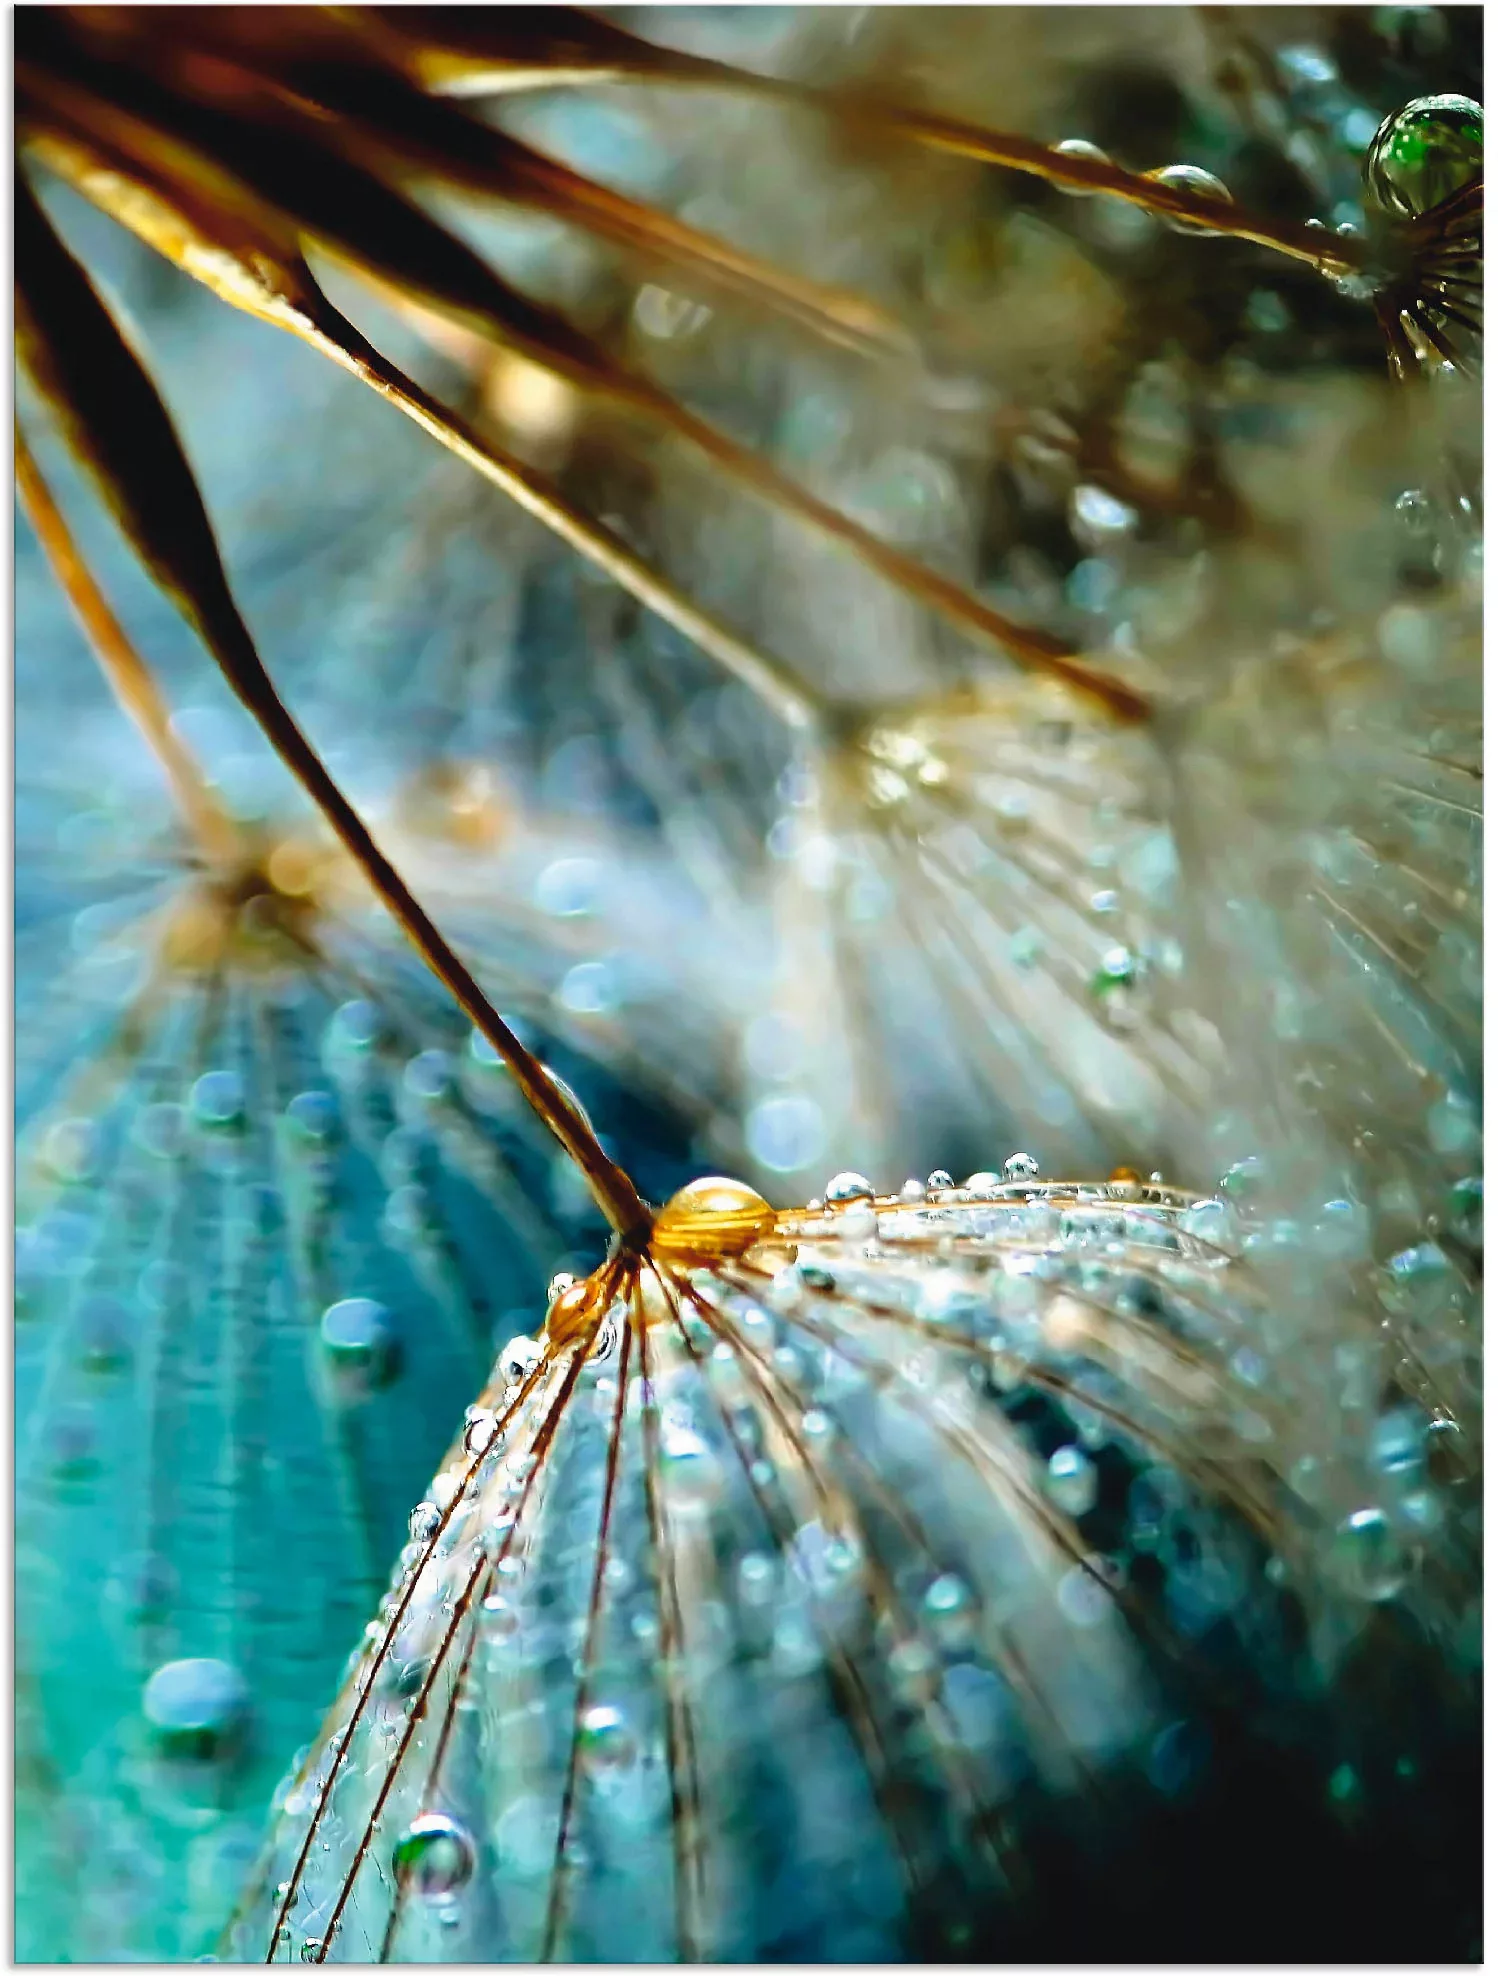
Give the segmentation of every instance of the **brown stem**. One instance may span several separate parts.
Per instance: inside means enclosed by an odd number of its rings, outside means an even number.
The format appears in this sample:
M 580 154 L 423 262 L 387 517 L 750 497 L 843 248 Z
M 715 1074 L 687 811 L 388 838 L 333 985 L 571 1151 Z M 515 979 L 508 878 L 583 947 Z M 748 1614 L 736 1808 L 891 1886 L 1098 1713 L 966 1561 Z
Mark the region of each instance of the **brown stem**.
M 1108 193 L 1168 219 L 1189 220 L 1194 230 L 1243 239 L 1335 275 L 1355 272 L 1363 265 L 1364 244 L 1307 222 L 1281 221 L 1247 211 L 1236 203 L 1164 185 L 1147 175 L 1128 171 L 1110 162 L 1072 156 L 1031 139 L 986 130 L 932 114 L 879 104 L 852 101 L 837 105 L 838 113 L 851 123 L 909 138 L 929 149 L 1025 172 L 1072 191 Z M 826 107 L 826 99 L 808 90 L 801 99 Z
M 1179 190 L 1113 164 L 1069 155 L 1039 141 L 867 96 L 843 94 L 785 78 L 769 76 L 612 32 L 606 52 L 596 52 L 573 73 L 539 74 L 534 80 L 543 86 L 668 81 L 793 104 L 877 137 L 902 139 L 928 149 L 1034 175 L 1072 190 L 1110 193 L 1164 217 L 1188 220 L 1202 231 L 1244 239 L 1313 266 L 1332 276 L 1360 271 L 1367 244 L 1303 222 L 1280 221 L 1201 194 Z M 515 83 L 497 67 L 459 45 L 449 50 L 457 59 L 444 79 L 426 78 L 436 93 L 469 95 Z
M 179 810 L 211 864 L 229 864 L 243 848 L 238 830 L 213 795 L 200 767 L 172 728 L 168 709 L 150 669 L 133 646 L 91 574 L 17 421 L 15 429 L 15 474 L 21 504 L 120 707 L 136 725 L 161 766 Z

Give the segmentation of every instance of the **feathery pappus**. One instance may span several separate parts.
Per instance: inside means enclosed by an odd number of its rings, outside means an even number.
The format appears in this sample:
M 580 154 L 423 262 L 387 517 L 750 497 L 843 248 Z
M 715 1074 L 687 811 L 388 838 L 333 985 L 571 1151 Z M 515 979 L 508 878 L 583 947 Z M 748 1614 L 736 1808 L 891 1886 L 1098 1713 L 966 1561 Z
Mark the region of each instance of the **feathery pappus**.
M 1408 1407 L 1373 1413 L 1348 1393 L 1336 1473 L 1310 1491 L 1297 1448 L 1328 1439 L 1279 1361 L 1294 1352 L 1227 1205 L 1129 1174 L 1095 1186 L 1047 1182 L 1018 1154 L 960 1187 L 940 1173 L 881 1199 L 860 1175 L 839 1174 L 810 1209 L 777 1214 L 740 1182 L 696 1181 L 660 1211 L 644 1255 L 622 1252 L 554 1296 L 540 1334 L 510 1343 L 435 1479 L 316 1746 L 283 1786 L 268 1848 L 223 1949 L 234 1960 L 874 1960 L 1189 1956 L 1219 1938 L 1221 1900 L 1253 1886 L 1232 1926 L 1242 1954 L 1350 1953 L 1469 1923 L 1427 1905 L 1433 1834 L 1411 1845 L 1420 1819 L 1442 1817 L 1446 1844 L 1466 1844 L 1475 1758 L 1431 1673 L 1433 1636 L 1463 1624 L 1456 1524 L 1435 1535 L 1429 1505 L 1466 1513 L 1443 1437 Z M 1377 1857 L 1404 1858 L 1398 1897 L 1370 1900 L 1367 1871 Z M 1361 1681 L 1379 1681 L 1390 1711 L 1375 1729 L 1353 1701 Z M 1401 1747 L 1412 1734 L 1441 1781 L 1425 1796 Z

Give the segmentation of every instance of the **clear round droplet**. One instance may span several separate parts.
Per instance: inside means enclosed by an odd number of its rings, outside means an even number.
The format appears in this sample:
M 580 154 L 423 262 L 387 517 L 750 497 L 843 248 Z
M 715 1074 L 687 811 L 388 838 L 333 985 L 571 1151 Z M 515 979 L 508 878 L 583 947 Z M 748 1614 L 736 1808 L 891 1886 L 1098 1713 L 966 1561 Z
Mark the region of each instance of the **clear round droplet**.
M 1045 1485 L 1048 1496 L 1068 1515 L 1079 1517 L 1088 1513 L 1096 1503 L 1098 1491 L 1098 1478 L 1095 1466 L 1082 1450 L 1074 1445 L 1066 1445 L 1054 1451 L 1048 1462 Z
M 1335 1537 L 1333 1559 L 1338 1579 L 1352 1595 L 1370 1602 L 1382 1602 L 1396 1597 L 1407 1581 L 1412 1563 L 1411 1551 L 1380 1510 L 1372 1507 L 1356 1510 L 1341 1523 Z
M 393 1317 L 386 1307 L 372 1299 L 357 1297 L 339 1300 L 325 1310 L 318 1330 L 326 1363 L 339 1375 L 350 1375 L 362 1386 L 374 1388 L 389 1384 L 399 1372 L 401 1356 L 400 1339 Z
M 976 1601 L 971 1587 L 956 1573 L 946 1573 L 933 1580 L 922 1599 L 922 1611 L 928 1626 L 939 1645 L 949 1651 L 961 1651 L 970 1643 L 976 1619 Z
M 1032 1156 L 1023 1152 L 1016 1152 L 1006 1159 L 1003 1166 L 1004 1179 L 1011 1182 L 1035 1179 L 1039 1175 L 1039 1162 Z
M 159 1745 L 170 1755 L 205 1761 L 222 1758 L 233 1748 L 247 1724 L 250 1698 L 247 1684 L 238 1670 L 222 1660 L 205 1658 L 174 1660 L 158 1668 L 146 1684 L 142 1699 L 142 1710 Z
M 1060 141 L 1050 148 L 1061 157 L 1110 166 L 1114 162 L 1105 151 L 1089 140 L 1078 138 L 1068 138 Z M 1069 196 L 1089 196 L 1096 188 L 1064 185 L 1056 188 Z
M 636 1742 L 622 1711 L 612 1705 L 600 1704 L 585 1709 L 580 1723 L 579 1748 L 581 1759 L 588 1770 L 596 1776 L 616 1775 L 634 1763 L 638 1752 Z
M 424 1103 L 439 1103 L 451 1094 L 454 1076 L 452 1059 L 445 1051 L 435 1048 L 422 1051 L 408 1062 L 403 1077 L 404 1088 L 412 1098 Z
M 501 1350 L 498 1356 L 498 1369 L 508 1385 L 520 1384 L 544 1356 L 543 1348 L 535 1339 L 522 1334 L 511 1339 Z
M 1445 94 L 1415 99 L 1385 118 L 1373 137 L 1364 161 L 1364 182 L 1372 202 L 1384 212 L 1408 218 L 1427 212 L 1483 173 L 1483 106 L 1462 95 Z
M 470 1408 L 466 1413 L 463 1440 L 464 1451 L 470 1455 L 478 1454 L 488 1447 L 493 1437 L 496 1423 L 496 1415 L 486 1409 Z
M 1229 1203 L 1215 1197 L 1196 1202 L 1181 1218 L 1182 1230 L 1197 1240 L 1227 1254 L 1236 1254 L 1241 1246 L 1237 1217 Z
M 327 1091 L 310 1089 L 297 1094 L 287 1107 L 287 1120 L 297 1137 L 314 1145 L 325 1145 L 336 1138 L 339 1126 L 339 1112 L 336 1099 Z
M 411 1511 L 408 1526 L 412 1540 L 421 1544 L 427 1543 L 436 1533 L 441 1523 L 441 1513 L 437 1505 L 429 1500 L 424 1500 Z
M 374 1003 L 360 999 L 343 1003 L 329 1021 L 328 1042 L 337 1050 L 360 1052 L 371 1050 L 383 1038 L 384 1024 L 380 1011 Z
M 1383 1473 L 1412 1480 L 1418 1476 L 1425 1464 L 1427 1440 L 1426 1418 L 1412 1406 L 1399 1406 L 1380 1416 L 1370 1434 L 1370 1460 L 1374 1468 Z
M 1231 204 L 1232 196 L 1225 184 L 1213 174 L 1198 166 L 1183 163 L 1170 165 L 1145 173 L 1144 177 L 1164 187 Z M 1175 216 L 1163 216 L 1168 227 L 1180 233 L 1198 233 L 1209 230 L 1198 222 Z
M 952 1175 L 944 1169 L 937 1169 L 929 1174 L 926 1183 L 926 1190 L 930 1195 L 952 1190 L 955 1185 Z
M 425 1811 L 415 1818 L 397 1842 L 391 1859 L 395 1874 L 402 1886 L 423 1901 L 445 1901 L 457 1893 L 471 1880 L 476 1864 L 476 1847 L 466 1827 L 451 1815 L 438 1811 Z
M 862 1175 L 850 1170 L 836 1174 L 828 1183 L 824 1197 L 828 1208 L 839 1208 L 861 1203 L 871 1203 L 874 1198 L 874 1191 L 871 1183 Z
M 245 1098 L 243 1083 L 237 1074 L 229 1071 L 213 1071 L 200 1076 L 192 1087 L 189 1106 L 194 1121 L 203 1129 L 226 1131 L 237 1127 L 244 1122 Z

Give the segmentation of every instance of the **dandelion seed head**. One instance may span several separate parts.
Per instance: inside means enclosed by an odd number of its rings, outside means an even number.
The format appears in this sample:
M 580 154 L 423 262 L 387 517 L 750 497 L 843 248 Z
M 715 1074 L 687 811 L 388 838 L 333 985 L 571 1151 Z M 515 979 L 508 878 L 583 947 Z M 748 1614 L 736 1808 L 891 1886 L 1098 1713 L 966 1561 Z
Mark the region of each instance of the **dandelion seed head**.
M 441 1809 L 473 1830 L 512 1831 L 522 1808 L 546 1839 L 521 1875 L 476 1861 L 461 1897 L 472 1927 L 479 1885 L 533 1949 L 551 1929 L 577 1953 L 611 1927 L 615 1953 L 668 1955 L 682 1927 L 716 1954 L 760 1945 L 751 1909 L 728 1899 L 720 1872 L 755 1875 L 766 1848 L 799 1843 L 771 1807 L 786 1789 L 839 1860 L 866 1862 L 903 1843 L 900 1814 L 871 1789 L 917 1761 L 896 1722 L 922 1723 L 937 1765 L 924 1785 L 956 1812 L 967 1779 L 1011 1780 L 1036 1766 L 1066 1793 L 1081 1763 L 1122 1765 L 1169 1799 L 1215 1760 L 1197 1715 L 1180 1715 L 1199 1645 L 1215 1626 L 1264 1627 L 1278 1586 L 1345 1629 L 1388 1602 L 1426 1599 L 1423 1553 L 1439 1529 L 1398 1453 L 1417 1423 L 1397 1414 L 1357 1452 L 1323 1466 L 1321 1509 L 1290 1512 L 1276 1482 L 1304 1458 L 1284 1379 L 1254 1436 L 1238 1438 L 1238 1361 L 1263 1293 L 1250 1264 L 1191 1231 L 1195 1196 L 1155 1180 L 1073 1184 L 1022 1173 L 979 1187 L 879 1196 L 862 1181 L 846 1202 L 773 1214 L 739 1182 L 698 1182 L 646 1257 L 615 1256 L 563 1294 L 583 1293 L 576 1324 L 497 1372 L 466 1424 L 493 1414 L 511 1447 L 533 1451 L 501 1498 L 495 1456 L 468 1433 L 453 1468 L 452 1516 L 473 1501 L 476 1525 L 448 1554 L 452 1591 L 421 1658 L 423 1694 L 406 1757 L 349 1769 L 350 1817 L 326 1855 L 283 1810 L 266 1856 L 289 1918 L 338 1909 L 337 1926 L 432 1947 L 419 1911 L 359 1862 L 360 1820 L 394 1832 Z M 659 1850 L 667 1898 L 622 1910 L 606 1896 L 614 1846 Z M 1007 1896 L 965 1841 L 949 1854 L 962 1911 L 980 1930 Z M 701 1821 L 712 1877 L 673 1884 L 671 1832 L 685 1814 Z M 325 1750 L 370 1746 L 355 1690 L 344 1691 Z M 618 1378 L 595 1369 L 591 1339 L 608 1312 L 619 1311 Z M 1236 1445 L 1255 1454 L 1204 1485 L 1193 1452 Z M 1400 1514 L 1336 1503 L 1400 1477 Z M 834 1764 L 787 1769 L 780 1720 Z M 521 1757 L 520 1721 L 553 1725 L 554 1755 Z M 866 1742 L 834 1726 L 855 1693 L 873 1710 Z M 438 1544 L 436 1487 L 417 1541 Z M 875 1216 L 879 1241 L 848 1230 L 849 1214 Z M 1322 1667 L 1301 1707 L 1337 1679 Z M 1038 1202 L 1052 1218 L 1038 1241 L 1031 1223 Z M 931 1321 L 934 1294 L 961 1323 Z M 593 1820 L 594 1793 L 619 1822 Z

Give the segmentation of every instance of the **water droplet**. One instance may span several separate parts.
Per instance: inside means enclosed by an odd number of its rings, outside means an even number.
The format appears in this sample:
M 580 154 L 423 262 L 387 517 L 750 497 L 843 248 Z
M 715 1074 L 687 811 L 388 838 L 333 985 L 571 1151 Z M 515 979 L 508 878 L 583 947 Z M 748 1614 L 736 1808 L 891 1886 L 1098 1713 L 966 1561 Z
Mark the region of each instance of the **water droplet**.
M 534 1339 L 522 1334 L 510 1339 L 497 1356 L 497 1367 L 506 1384 L 512 1387 L 521 1383 L 541 1361 L 544 1355 L 543 1347 Z
M 546 866 L 536 881 L 534 896 L 538 910 L 557 917 L 586 917 L 596 912 L 603 893 L 603 869 L 596 860 L 589 858 L 562 858 Z
M 494 1436 L 497 1417 L 494 1413 L 483 1408 L 471 1407 L 466 1411 L 463 1443 L 464 1451 L 470 1455 L 479 1454 L 488 1448 Z
M 983 1170 L 969 1176 L 964 1184 L 965 1191 L 979 1195 L 988 1195 L 997 1192 L 1002 1183 L 999 1173 L 989 1170 Z
M 1206 1245 L 1230 1255 L 1238 1254 L 1241 1246 L 1236 1214 L 1228 1203 L 1216 1197 L 1195 1202 L 1181 1218 L 1180 1225 L 1183 1231 Z
M 1426 1420 L 1414 1407 L 1400 1406 L 1381 1416 L 1375 1423 L 1370 1436 L 1370 1459 L 1375 1469 L 1413 1481 L 1423 1468 L 1426 1454 Z
M 1168 188 L 1232 204 L 1232 196 L 1225 184 L 1213 174 L 1197 166 L 1182 163 L 1170 165 L 1145 173 L 1143 177 Z M 1183 233 L 1197 233 L 1210 230 L 1203 223 L 1171 215 L 1164 220 L 1171 229 Z
M 1136 510 L 1096 486 L 1080 485 L 1072 492 L 1071 503 L 1074 532 L 1080 540 L 1101 546 L 1129 533 L 1139 523 Z
M 922 1601 L 922 1608 L 931 1629 L 940 1644 L 949 1651 L 962 1651 L 972 1639 L 976 1615 L 976 1601 L 969 1585 L 957 1573 L 944 1573 L 930 1584 Z
M 220 1660 L 203 1658 L 172 1661 L 158 1668 L 146 1684 L 142 1699 L 143 1713 L 161 1747 L 171 1756 L 205 1761 L 221 1758 L 233 1748 L 246 1726 L 249 1713 L 249 1689 L 239 1670 Z
M 1265 1177 L 1265 1169 L 1262 1161 L 1256 1156 L 1251 1155 L 1233 1165 L 1222 1175 L 1221 1188 L 1223 1193 L 1233 1199 L 1250 1198 L 1258 1191 Z
M 343 1003 L 328 1022 L 328 1043 L 337 1051 L 363 1052 L 372 1050 L 384 1035 L 384 1023 L 380 1010 L 374 1003 L 361 999 Z
M 675 1194 L 658 1215 L 652 1235 L 652 1248 L 657 1255 L 705 1262 L 741 1254 L 768 1235 L 774 1226 L 774 1212 L 763 1197 L 745 1183 L 729 1178 L 710 1176 L 691 1182 Z
M 926 1193 L 933 1195 L 954 1190 L 955 1184 L 952 1175 L 944 1169 L 937 1169 L 929 1174 L 926 1183 Z
M 1483 174 L 1483 106 L 1463 95 L 1447 94 L 1417 98 L 1384 119 L 1373 137 L 1364 162 L 1364 181 L 1371 199 L 1383 211 L 1404 217 L 1421 215 Z
M 616 1776 L 633 1764 L 638 1753 L 636 1742 L 622 1711 L 612 1705 L 600 1704 L 587 1708 L 581 1718 L 579 1734 L 579 1751 L 582 1762 L 595 1777 Z
M 227 1071 L 207 1072 L 196 1080 L 190 1095 L 189 1106 L 194 1121 L 205 1130 L 230 1131 L 243 1124 L 245 1112 L 245 1095 L 242 1081 L 237 1074 Z
M 574 965 L 563 978 L 557 990 L 556 999 L 559 1006 L 571 1013 L 581 1015 L 606 1015 L 617 1009 L 620 999 L 617 968 L 605 961 L 586 961 Z
M 423 1500 L 412 1510 L 408 1522 L 410 1537 L 414 1542 L 424 1545 L 434 1537 L 441 1524 L 441 1512 L 435 1502 Z
M 339 1126 L 339 1108 L 336 1100 L 327 1090 L 309 1089 L 296 1095 L 287 1106 L 286 1115 L 288 1123 L 297 1137 L 315 1145 L 326 1145 L 337 1137 Z
M 1353 1512 L 1337 1529 L 1332 1562 L 1343 1586 L 1356 1597 L 1375 1603 L 1395 1598 L 1407 1580 L 1412 1562 L 1409 1550 L 1379 1509 L 1365 1508 Z
M 347 1375 L 362 1388 L 372 1389 L 388 1385 L 399 1372 L 401 1360 L 400 1337 L 389 1309 L 369 1298 L 354 1297 L 334 1302 L 323 1314 L 318 1331 L 327 1362 L 340 1375 Z
M 426 1105 L 439 1103 L 450 1095 L 453 1089 L 454 1069 L 452 1058 L 445 1050 L 430 1049 L 420 1052 L 407 1063 L 403 1076 L 403 1087 L 411 1097 Z
M 468 1883 L 476 1866 L 476 1847 L 466 1827 L 447 1813 L 427 1810 L 416 1817 L 397 1842 L 392 1857 L 393 1868 L 400 1885 L 424 1901 L 448 1900 Z
M 1320 1216 L 1311 1229 L 1312 1245 L 1319 1253 L 1335 1259 L 1359 1260 L 1368 1254 L 1372 1223 L 1367 1209 L 1358 1203 L 1344 1199 L 1334 1199 L 1323 1204 Z
M 1096 1503 L 1098 1491 L 1098 1479 L 1096 1467 L 1079 1448 L 1073 1445 L 1066 1445 L 1056 1450 L 1048 1460 L 1045 1486 L 1047 1493 L 1060 1509 L 1074 1517 L 1080 1517 L 1088 1513 Z
M 1113 161 L 1107 153 L 1089 140 L 1078 138 L 1069 138 L 1058 141 L 1051 149 L 1059 156 L 1104 165 L 1111 165 Z M 1076 186 L 1061 186 L 1056 188 L 1070 196 L 1088 196 L 1095 188 Z
M 1461 1276 L 1439 1244 L 1426 1241 L 1391 1256 L 1376 1290 L 1381 1302 L 1392 1314 L 1429 1322 L 1461 1301 L 1463 1288 Z
M 1005 1180 L 1011 1182 L 1031 1180 L 1037 1177 L 1040 1171 L 1038 1161 L 1028 1153 L 1016 1152 L 1004 1161 L 1003 1172 Z
M 1127 946 L 1116 945 L 1106 950 L 1102 956 L 1092 984 L 1094 994 L 1103 994 L 1112 988 L 1132 986 L 1137 980 L 1140 970 L 1139 959 Z
M 837 1173 L 828 1183 L 824 1195 L 827 1207 L 831 1209 L 874 1200 L 874 1191 L 871 1183 L 863 1175 L 850 1171 Z

